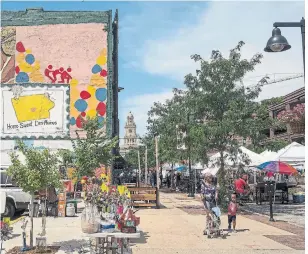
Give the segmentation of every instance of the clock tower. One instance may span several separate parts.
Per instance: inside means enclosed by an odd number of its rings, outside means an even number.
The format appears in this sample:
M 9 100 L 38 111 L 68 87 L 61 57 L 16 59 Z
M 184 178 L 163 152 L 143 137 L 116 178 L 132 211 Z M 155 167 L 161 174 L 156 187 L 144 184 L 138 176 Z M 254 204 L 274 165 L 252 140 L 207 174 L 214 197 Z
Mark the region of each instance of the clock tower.
M 123 148 L 125 149 L 129 149 L 138 147 L 138 144 L 136 130 L 136 125 L 134 121 L 134 117 L 132 113 L 130 112 L 129 112 L 125 126 L 124 146 Z

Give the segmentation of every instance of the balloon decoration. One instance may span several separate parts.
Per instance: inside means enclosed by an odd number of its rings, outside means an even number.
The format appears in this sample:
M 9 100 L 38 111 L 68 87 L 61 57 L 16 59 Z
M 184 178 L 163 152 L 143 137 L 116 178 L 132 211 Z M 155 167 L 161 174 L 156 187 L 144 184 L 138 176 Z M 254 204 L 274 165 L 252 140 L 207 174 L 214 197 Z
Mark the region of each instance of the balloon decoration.
M 107 59 L 107 49 L 103 49 L 100 54 L 92 68 L 92 75 L 89 83 L 86 89 L 83 86 L 82 91 L 78 85 L 78 81 L 73 79 L 72 79 L 70 83 L 71 87 L 71 115 L 70 124 L 79 128 L 82 128 L 82 124 L 86 117 L 95 118 L 93 117 L 98 117 L 98 121 L 101 128 L 105 118 L 106 111 L 107 89 L 107 79 L 108 73 L 106 69 Z
M 44 77 L 40 71 L 40 64 L 36 60 L 30 49 L 25 49 L 25 48 L 22 42 L 17 42 L 16 45 L 16 51 L 19 52 L 16 56 L 16 61 L 18 64 L 15 68 L 15 72 L 17 75 L 15 79 L 16 83 L 27 82 L 35 82 L 39 83 L 44 82 Z

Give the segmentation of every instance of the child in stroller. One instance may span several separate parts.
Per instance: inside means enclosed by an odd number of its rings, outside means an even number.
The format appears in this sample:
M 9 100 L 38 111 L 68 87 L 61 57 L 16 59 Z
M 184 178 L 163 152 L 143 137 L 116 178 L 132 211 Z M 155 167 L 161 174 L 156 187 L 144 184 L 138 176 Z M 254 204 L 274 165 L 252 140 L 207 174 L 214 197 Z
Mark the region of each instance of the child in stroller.
M 207 226 L 206 233 L 208 238 L 219 237 L 225 238 L 227 236 L 224 233 L 223 229 L 220 228 L 221 222 L 220 218 L 221 214 L 221 212 L 219 208 L 216 203 L 216 206 L 211 209 L 210 212 L 207 222 Z

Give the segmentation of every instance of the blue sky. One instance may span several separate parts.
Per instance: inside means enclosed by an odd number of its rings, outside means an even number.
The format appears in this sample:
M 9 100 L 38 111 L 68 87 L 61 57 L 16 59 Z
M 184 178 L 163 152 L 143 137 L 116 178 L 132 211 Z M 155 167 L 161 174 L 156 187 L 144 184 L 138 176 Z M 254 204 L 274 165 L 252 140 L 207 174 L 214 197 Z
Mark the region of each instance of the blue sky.
M 137 132 L 142 135 L 145 131 L 147 113 L 154 101 L 163 101 L 172 95 L 171 91 L 173 87 L 182 87 L 184 76 L 196 69 L 195 63 L 190 59 L 190 55 L 197 53 L 208 57 L 212 49 L 219 49 L 225 54 L 242 39 L 247 43 L 242 56 L 249 58 L 255 53 L 262 52 L 267 40 L 271 36 L 272 23 L 276 21 L 299 21 L 304 14 L 304 2 L 279 2 L 279 6 L 274 2 L 165 2 L 49 2 L 45 1 L 33 2 L 1 2 L 2 10 L 22 10 L 33 7 L 42 7 L 46 10 L 85 10 L 112 10 L 119 9 L 119 86 L 126 88 L 119 95 L 119 107 L 121 136 L 124 136 L 123 129 L 127 113 L 131 110 L 135 116 L 137 124 Z M 256 83 L 261 76 L 267 74 L 272 74 L 271 78 L 278 78 L 303 72 L 302 66 L 300 33 L 295 29 L 286 28 L 282 31 L 292 46 L 292 50 L 279 54 L 264 55 L 263 63 L 252 73 L 245 80 L 248 85 Z M 303 79 L 298 79 L 265 88 L 261 95 L 260 99 L 283 95 L 303 86 Z

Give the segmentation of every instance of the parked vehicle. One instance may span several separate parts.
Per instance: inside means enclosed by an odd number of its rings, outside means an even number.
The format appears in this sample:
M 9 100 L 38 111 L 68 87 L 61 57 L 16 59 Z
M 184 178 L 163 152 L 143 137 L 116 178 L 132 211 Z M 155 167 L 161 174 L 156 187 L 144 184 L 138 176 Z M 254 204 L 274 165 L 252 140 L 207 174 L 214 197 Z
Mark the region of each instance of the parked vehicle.
M 3 215 L 4 217 L 8 217 L 12 218 L 15 214 L 21 214 L 28 210 L 31 198 L 31 195 L 25 192 L 19 187 L 15 184 L 11 177 L 7 175 L 6 169 L 8 168 L 1 166 L 0 175 L 1 173 L 1 180 L 0 184 L 1 190 L 0 188 L 1 194 L 1 199 L 5 198 L 6 199 L 5 204 L 5 209 Z M 1 203 L 5 203 L 3 202 L 1 201 Z

